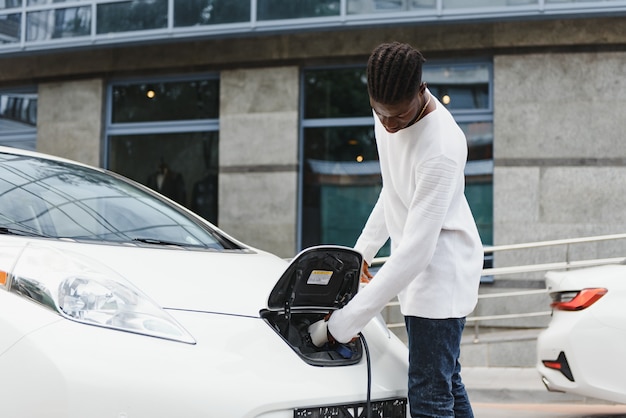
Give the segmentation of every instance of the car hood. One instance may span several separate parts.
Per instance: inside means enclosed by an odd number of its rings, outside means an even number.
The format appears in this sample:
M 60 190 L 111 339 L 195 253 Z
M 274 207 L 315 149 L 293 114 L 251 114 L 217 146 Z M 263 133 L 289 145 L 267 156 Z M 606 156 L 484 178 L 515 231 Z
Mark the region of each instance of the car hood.
M 289 264 L 286 260 L 259 250 L 235 251 L 205 251 L 168 248 L 94 244 L 39 240 L 28 244 L 55 248 L 67 255 L 74 253 L 90 258 L 107 267 L 133 284 L 163 308 L 251 316 L 259 316 L 259 311 L 268 307 L 268 298 L 273 288 Z
M 153 246 L 125 245 L 109 245 L 63 241 L 35 240 L 12 238 L 13 254 L 18 254 L 18 249 L 26 245 L 49 247 L 58 250 L 54 254 L 91 259 L 94 266 L 101 265 L 105 274 L 117 274 L 134 285 L 163 308 L 188 311 L 209 312 L 258 317 L 261 311 L 311 307 L 334 309 L 340 308 L 352 298 L 358 289 L 362 256 L 348 247 L 332 246 L 311 247 L 301 252 L 289 262 L 274 255 L 256 249 L 216 251 Z M 0 250 L 4 244 L 0 238 Z

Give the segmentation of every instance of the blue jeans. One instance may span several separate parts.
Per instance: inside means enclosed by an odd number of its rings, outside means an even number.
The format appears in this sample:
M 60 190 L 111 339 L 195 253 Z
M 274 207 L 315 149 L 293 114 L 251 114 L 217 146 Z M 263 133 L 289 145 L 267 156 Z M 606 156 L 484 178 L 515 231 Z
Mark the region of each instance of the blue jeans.
M 408 336 L 409 358 L 409 372 L 408 385 L 409 405 L 412 418 L 473 418 L 473 412 L 463 383 L 460 374 L 461 367 L 459 362 L 461 338 L 465 323 L 465 318 L 438 319 L 431 319 L 407 316 L 405 320 Z

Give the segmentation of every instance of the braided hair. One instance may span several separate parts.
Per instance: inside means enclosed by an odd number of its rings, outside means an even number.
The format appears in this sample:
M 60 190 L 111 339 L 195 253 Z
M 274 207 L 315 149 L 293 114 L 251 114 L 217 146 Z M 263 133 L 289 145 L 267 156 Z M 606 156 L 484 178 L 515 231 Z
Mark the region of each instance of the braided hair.
M 407 44 L 396 42 L 384 43 L 375 48 L 368 61 L 367 72 L 368 92 L 371 98 L 377 102 L 387 104 L 394 104 L 415 97 L 422 81 L 422 64 L 426 61 L 421 53 Z

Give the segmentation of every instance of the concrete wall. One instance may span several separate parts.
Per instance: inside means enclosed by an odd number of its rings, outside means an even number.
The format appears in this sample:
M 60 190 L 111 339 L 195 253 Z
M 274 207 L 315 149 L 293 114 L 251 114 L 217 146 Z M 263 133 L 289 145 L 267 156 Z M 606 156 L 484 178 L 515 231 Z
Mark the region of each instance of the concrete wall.
M 102 134 L 104 119 L 104 103 L 105 91 L 103 79 L 91 79 L 46 83 L 38 84 L 37 147 L 38 151 L 76 160 L 95 166 L 101 165 Z
M 615 75 L 626 74 L 626 52 L 579 52 L 506 55 L 496 55 L 494 62 L 494 244 L 499 245 L 620 233 L 626 232 L 626 149 L 623 145 L 626 122 L 626 78 Z M 500 267 L 626 256 L 626 240 L 602 242 L 499 252 L 494 255 L 494 267 Z M 549 311 L 550 297 L 544 293 L 503 299 L 482 299 L 474 312 L 476 316 L 512 314 Z M 497 276 L 494 286 L 481 286 L 481 293 L 523 290 L 543 287 L 544 271 Z M 546 326 L 551 319 L 548 315 L 521 319 L 484 321 L 481 326 L 520 328 Z
M 156 43 L 103 46 L 73 50 L 60 50 L 53 53 L 0 55 L 0 87 L 33 84 L 61 78 L 65 79 L 119 77 L 171 74 L 281 65 L 324 65 L 356 62 L 363 63 L 373 48 L 383 41 L 397 40 L 411 43 L 422 50 L 429 61 L 440 58 L 453 59 L 534 52 L 547 53 L 557 50 L 565 52 L 569 49 L 611 49 L 624 51 L 626 43 L 626 16 L 610 16 L 602 18 L 576 18 L 572 19 L 432 24 L 420 23 L 314 31 L 306 30 L 295 33 L 264 35 L 252 32 L 250 36 L 224 37 L 172 41 L 168 39 L 162 44 Z
M 494 97 L 495 101 L 494 132 L 494 218 L 495 244 L 504 244 L 626 232 L 626 149 L 624 145 L 626 124 L 626 52 L 581 53 L 527 54 L 499 56 L 494 57 Z M 571 248 L 561 247 L 557 249 L 496 254 L 495 266 L 537 262 L 564 261 L 567 256 L 573 259 L 624 256 L 626 252 L 624 242 L 579 245 Z
M 298 167 L 298 135 L 299 69 L 295 67 L 279 67 L 222 71 L 220 78 L 220 127 L 219 224 L 221 228 L 249 244 L 285 257 L 292 257 L 296 251 L 296 219 Z

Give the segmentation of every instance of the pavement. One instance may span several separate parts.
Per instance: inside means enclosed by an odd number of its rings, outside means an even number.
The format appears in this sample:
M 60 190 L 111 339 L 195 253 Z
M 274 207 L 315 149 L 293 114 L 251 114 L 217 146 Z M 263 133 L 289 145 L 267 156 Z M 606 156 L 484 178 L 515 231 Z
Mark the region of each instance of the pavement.
M 542 383 L 540 375 L 535 368 L 521 367 L 463 367 L 461 372 L 462 378 L 471 401 L 483 403 L 571 403 L 594 404 L 606 404 L 610 402 L 576 395 L 557 392 L 549 392 Z

